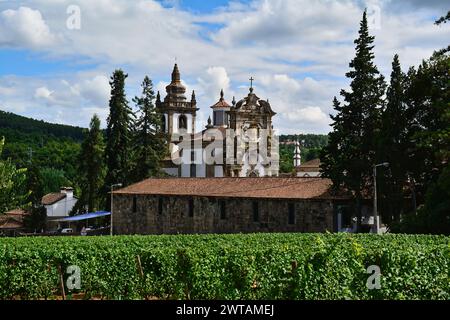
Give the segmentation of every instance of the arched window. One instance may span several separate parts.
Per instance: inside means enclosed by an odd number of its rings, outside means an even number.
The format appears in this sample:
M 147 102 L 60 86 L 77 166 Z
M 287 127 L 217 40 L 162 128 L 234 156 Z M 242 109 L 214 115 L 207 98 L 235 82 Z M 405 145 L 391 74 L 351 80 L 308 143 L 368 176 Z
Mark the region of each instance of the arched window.
M 162 132 L 166 132 L 166 119 L 164 113 L 161 117 L 161 128 Z
M 180 115 L 178 121 L 178 128 L 181 129 L 187 129 L 187 119 L 185 115 Z

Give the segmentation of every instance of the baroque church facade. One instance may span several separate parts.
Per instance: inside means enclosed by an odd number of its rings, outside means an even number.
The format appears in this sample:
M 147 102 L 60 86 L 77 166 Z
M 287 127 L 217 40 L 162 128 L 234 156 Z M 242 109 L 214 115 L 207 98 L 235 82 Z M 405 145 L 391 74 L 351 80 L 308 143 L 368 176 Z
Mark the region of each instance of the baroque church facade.
M 237 102 L 234 97 L 230 105 L 224 98 L 224 93 L 221 89 L 219 100 L 211 106 L 212 113 L 204 129 L 200 131 L 196 131 L 196 119 L 198 108 L 194 90 L 189 101 L 186 95 L 186 87 L 182 84 L 180 72 L 176 63 L 171 76 L 171 82 L 166 87 L 166 95 L 162 101 L 159 90 L 156 99 L 156 107 L 162 116 L 162 129 L 169 140 L 169 155 L 163 160 L 162 168 L 168 175 L 176 177 L 253 177 L 278 176 L 279 170 L 278 140 L 274 133 L 272 122 L 272 117 L 276 114 L 267 100 L 260 99 L 255 93 L 251 83 L 248 95 Z

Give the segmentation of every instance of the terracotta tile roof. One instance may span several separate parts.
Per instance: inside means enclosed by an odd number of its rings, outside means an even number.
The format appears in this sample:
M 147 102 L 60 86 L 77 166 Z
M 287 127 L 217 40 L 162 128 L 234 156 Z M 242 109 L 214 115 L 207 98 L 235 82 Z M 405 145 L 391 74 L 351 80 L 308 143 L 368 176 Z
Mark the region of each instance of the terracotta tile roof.
M 331 180 L 322 178 L 277 177 L 239 178 L 230 178 L 151 178 L 118 190 L 114 191 L 114 194 L 141 194 L 164 195 L 198 196 L 213 197 L 263 198 L 290 199 L 343 199 L 348 197 L 342 193 L 338 195 L 331 192 L 330 188 L 332 184 Z
M 15 209 L 5 212 L 5 215 L 14 216 L 18 216 L 29 215 L 29 212 L 26 211 L 22 209 Z
M 313 159 L 311 160 L 306 162 L 302 164 L 298 167 L 297 166 L 296 171 L 301 172 L 311 172 L 311 171 L 315 172 L 319 172 L 320 170 L 320 159 Z
M 41 201 L 42 205 L 51 205 L 65 198 L 67 194 L 63 193 L 50 193 L 42 197 Z
M 24 214 L 20 215 L 16 214 L 3 214 L 5 215 L 0 215 L 0 229 L 12 229 L 23 228 L 23 216 L 27 214 Z
M 218 102 L 214 104 L 211 108 L 215 109 L 218 108 L 230 108 L 230 104 L 229 104 L 224 100 L 219 100 Z

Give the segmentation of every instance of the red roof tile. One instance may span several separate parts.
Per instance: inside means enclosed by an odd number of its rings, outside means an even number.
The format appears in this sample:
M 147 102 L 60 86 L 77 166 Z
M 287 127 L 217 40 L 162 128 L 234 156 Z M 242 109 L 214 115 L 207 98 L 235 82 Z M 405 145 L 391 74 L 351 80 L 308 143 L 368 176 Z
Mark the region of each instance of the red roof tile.
M 51 205 L 65 198 L 67 194 L 63 193 L 50 193 L 42 197 L 41 201 L 42 205 Z
M 230 178 L 151 178 L 118 190 L 114 191 L 114 194 L 141 194 L 195 196 L 216 197 L 261 198 L 292 199 L 325 199 L 348 198 L 346 195 L 333 193 L 330 188 L 332 184 L 331 180 L 322 178 L 277 177 L 241 178 Z

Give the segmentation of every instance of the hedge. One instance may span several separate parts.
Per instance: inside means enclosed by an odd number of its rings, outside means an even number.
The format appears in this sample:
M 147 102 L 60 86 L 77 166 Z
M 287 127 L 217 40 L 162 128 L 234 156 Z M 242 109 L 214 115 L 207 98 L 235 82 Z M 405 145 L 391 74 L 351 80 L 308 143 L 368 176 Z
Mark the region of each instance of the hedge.
M 450 237 L 420 235 L 318 234 L 236 234 L 231 235 L 168 235 L 146 236 L 52 237 L 0 238 L 0 299 L 54 299 L 62 294 L 61 283 L 66 283 L 68 275 L 64 273 L 69 265 L 80 267 L 81 289 L 72 291 L 64 287 L 69 299 L 73 293 L 82 292 L 83 298 L 108 299 L 450 299 Z M 369 289 L 367 285 L 369 274 L 366 269 L 372 265 L 378 266 L 381 272 L 379 289 Z

